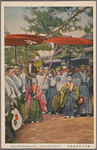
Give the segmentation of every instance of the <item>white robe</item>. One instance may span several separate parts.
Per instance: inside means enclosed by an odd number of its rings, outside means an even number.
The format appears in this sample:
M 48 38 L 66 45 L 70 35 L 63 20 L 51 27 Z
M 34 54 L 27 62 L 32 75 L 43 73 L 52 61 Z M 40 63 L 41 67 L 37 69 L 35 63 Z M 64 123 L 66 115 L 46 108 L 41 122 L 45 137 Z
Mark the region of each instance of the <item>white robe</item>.
M 23 71 L 20 75 L 21 78 L 23 82 L 23 86 L 22 91 L 23 93 L 26 92 L 26 86 L 25 88 L 26 82 L 26 75 Z
M 5 81 L 5 87 L 9 98 L 10 95 L 13 100 L 14 98 L 15 100 L 16 96 L 12 87 L 10 86 L 9 88 L 9 84 Z M 11 93 L 11 91 L 12 91 L 12 92 Z
M 21 94 L 13 80 L 8 76 L 6 76 L 5 79 L 8 83 L 13 89 L 16 95 L 20 98 Z
M 47 102 L 47 98 L 46 100 L 47 94 L 48 86 L 48 82 L 47 77 L 45 81 L 44 82 L 45 75 L 40 75 L 40 74 L 36 76 L 37 83 L 40 87 L 42 90 L 45 102 L 46 104 Z

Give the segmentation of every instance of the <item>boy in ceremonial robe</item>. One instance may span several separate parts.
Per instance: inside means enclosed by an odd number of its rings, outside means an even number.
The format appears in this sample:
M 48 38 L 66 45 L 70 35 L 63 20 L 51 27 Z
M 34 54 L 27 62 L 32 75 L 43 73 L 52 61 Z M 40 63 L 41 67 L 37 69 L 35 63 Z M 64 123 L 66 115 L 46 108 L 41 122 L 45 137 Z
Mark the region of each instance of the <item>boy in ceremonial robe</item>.
M 68 117 L 65 118 L 74 118 L 75 114 L 74 116 L 75 103 L 75 99 L 77 101 L 79 97 L 79 92 L 77 86 L 73 83 L 72 82 L 72 74 L 68 74 L 67 77 L 68 82 L 65 83 L 61 90 L 61 97 L 60 106 L 63 107 L 63 115 Z

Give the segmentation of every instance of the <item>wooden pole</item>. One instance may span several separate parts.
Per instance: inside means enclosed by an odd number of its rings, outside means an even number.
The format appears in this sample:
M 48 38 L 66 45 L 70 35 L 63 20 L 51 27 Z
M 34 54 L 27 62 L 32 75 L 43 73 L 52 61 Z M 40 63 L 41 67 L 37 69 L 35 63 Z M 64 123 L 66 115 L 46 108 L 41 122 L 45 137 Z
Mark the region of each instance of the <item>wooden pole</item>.
M 15 46 L 15 64 L 17 64 L 17 60 L 16 49 L 16 44 Z
M 16 38 L 15 40 L 15 64 L 17 64 L 17 59 L 16 48 Z
M 52 64 L 55 53 L 58 45 L 58 43 L 56 43 L 56 48 L 55 46 L 54 54 L 53 54 L 51 62 L 49 66 L 49 71 Z

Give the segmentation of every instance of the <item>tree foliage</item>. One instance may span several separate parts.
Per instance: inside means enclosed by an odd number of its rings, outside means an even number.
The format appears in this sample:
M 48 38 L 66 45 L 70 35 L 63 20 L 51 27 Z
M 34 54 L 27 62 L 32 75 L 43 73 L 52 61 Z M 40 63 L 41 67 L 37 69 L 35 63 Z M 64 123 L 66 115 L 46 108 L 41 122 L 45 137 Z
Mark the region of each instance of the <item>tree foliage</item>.
M 5 25 L 4 27 L 4 35 L 9 35 L 10 33 L 6 27 Z
M 54 34 L 57 33 L 55 32 L 60 33 L 60 30 L 61 31 L 65 33 L 67 31 L 74 31 L 79 29 L 80 30 L 84 29 L 87 32 L 91 31 L 92 27 L 93 29 L 92 23 L 85 26 L 81 26 L 80 22 L 82 18 L 82 14 L 84 13 L 85 14 L 89 17 L 93 18 L 93 7 L 26 7 L 24 10 L 24 20 L 29 24 L 28 29 L 21 28 L 26 31 L 33 32 L 33 31 L 38 32 L 38 34 L 42 33 L 46 34 L 50 34 L 50 33 Z M 26 15 L 26 12 L 29 12 L 29 15 L 27 15 L 28 13 Z

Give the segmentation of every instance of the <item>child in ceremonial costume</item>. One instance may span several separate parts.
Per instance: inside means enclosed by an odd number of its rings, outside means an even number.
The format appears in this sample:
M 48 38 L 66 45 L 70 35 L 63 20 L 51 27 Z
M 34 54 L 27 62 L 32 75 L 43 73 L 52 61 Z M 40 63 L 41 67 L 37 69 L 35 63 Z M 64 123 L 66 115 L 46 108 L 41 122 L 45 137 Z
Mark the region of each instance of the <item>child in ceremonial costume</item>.
M 28 85 L 26 92 L 26 97 L 28 108 L 29 113 L 28 114 L 27 118 L 28 122 L 32 123 L 37 122 L 41 122 L 43 119 L 42 115 L 42 111 L 46 111 L 45 112 L 47 111 L 46 106 L 43 95 L 42 90 L 39 85 L 36 84 L 36 79 L 34 75 L 30 81 L 30 85 Z
M 74 116 L 75 101 L 76 100 L 77 101 L 79 97 L 79 92 L 77 86 L 73 83 L 72 82 L 72 74 L 71 73 L 69 74 L 68 72 L 67 77 L 68 82 L 64 84 L 64 85 L 61 90 L 61 99 L 60 104 L 62 108 L 63 106 L 63 115 L 67 117 L 65 118 L 74 118 L 75 114 Z

